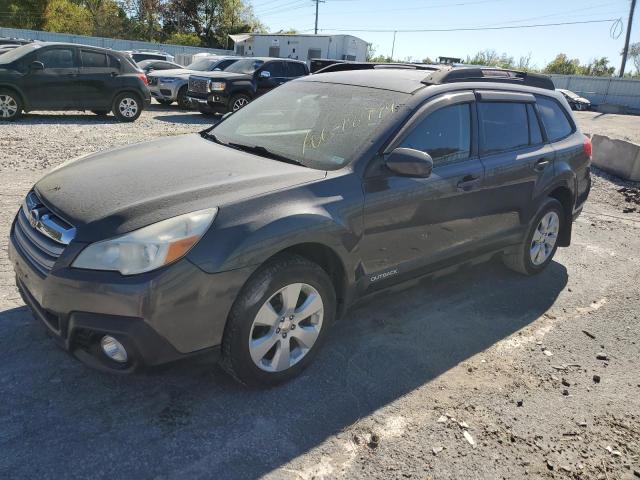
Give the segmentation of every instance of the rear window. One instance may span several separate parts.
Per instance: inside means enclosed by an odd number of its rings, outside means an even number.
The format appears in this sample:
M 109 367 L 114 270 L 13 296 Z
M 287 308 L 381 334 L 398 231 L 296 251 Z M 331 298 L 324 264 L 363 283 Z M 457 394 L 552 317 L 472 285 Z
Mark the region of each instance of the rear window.
M 522 103 L 504 102 L 480 102 L 478 106 L 480 125 L 481 146 L 483 153 L 492 153 L 511 150 L 521 147 L 529 145 L 529 134 L 528 117 L 526 104 Z
M 563 108 L 554 100 L 548 97 L 538 96 L 537 99 L 538 109 L 549 140 L 551 142 L 557 141 L 570 135 L 573 131 L 573 127 L 568 118 Z

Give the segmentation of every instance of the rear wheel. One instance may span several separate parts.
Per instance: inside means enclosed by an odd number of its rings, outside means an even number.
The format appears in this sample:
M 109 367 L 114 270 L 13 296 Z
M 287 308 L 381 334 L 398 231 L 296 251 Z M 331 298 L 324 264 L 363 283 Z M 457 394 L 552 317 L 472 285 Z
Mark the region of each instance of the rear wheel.
M 336 301 L 334 288 L 326 272 L 316 264 L 298 256 L 280 256 L 257 271 L 243 288 L 230 313 L 225 330 L 222 347 L 223 356 L 221 364 L 234 378 L 246 385 L 272 385 L 291 379 L 302 371 L 315 357 L 335 316 Z
M 14 121 L 20 118 L 22 114 L 22 103 L 18 95 L 11 90 L 5 89 L 0 89 L 0 120 L 9 121 Z
M 126 92 L 116 96 L 113 105 L 113 112 L 116 119 L 122 122 L 133 122 L 139 117 L 142 111 L 142 103 L 137 94 Z
M 504 255 L 504 263 L 511 269 L 525 275 L 534 275 L 545 269 L 552 260 L 558 246 L 558 239 L 565 220 L 562 204 L 554 198 L 548 198 L 543 204 L 530 226 L 524 241 L 515 251 Z

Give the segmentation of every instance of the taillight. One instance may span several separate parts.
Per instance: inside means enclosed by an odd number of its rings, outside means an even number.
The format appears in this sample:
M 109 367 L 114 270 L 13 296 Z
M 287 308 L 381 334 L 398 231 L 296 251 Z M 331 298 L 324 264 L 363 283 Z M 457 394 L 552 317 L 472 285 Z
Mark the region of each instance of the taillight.
M 138 73 L 138 78 L 140 78 L 143 82 L 145 86 L 148 86 L 149 83 L 147 77 L 144 73 L 140 73 L 139 75 Z
M 592 158 L 592 142 L 590 138 L 586 136 L 585 137 L 585 141 L 584 139 L 583 147 L 585 155 L 590 159 Z

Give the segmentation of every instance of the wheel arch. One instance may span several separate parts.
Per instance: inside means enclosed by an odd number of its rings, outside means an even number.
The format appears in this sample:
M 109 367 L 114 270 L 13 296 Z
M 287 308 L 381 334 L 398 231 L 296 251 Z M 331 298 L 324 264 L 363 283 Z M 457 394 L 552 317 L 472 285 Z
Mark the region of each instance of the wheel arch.
M 27 98 L 20 88 L 16 87 L 15 85 L 9 84 L 1 84 L 0 82 L 0 89 L 7 90 L 9 90 L 13 92 L 18 96 L 24 110 L 25 108 L 29 106 L 28 103 Z
M 553 198 L 559 201 L 563 207 L 564 218 L 565 220 L 562 226 L 558 240 L 558 245 L 564 247 L 569 246 L 571 241 L 574 199 L 574 194 L 570 188 L 566 185 L 555 186 L 549 193 L 548 197 Z

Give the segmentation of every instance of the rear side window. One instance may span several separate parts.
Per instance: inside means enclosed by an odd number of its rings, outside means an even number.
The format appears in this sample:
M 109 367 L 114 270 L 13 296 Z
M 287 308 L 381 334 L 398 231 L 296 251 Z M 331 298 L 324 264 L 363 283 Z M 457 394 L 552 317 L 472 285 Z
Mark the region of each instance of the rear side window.
M 554 100 L 548 97 L 538 96 L 537 99 L 538 109 L 549 140 L 551 142 L 557 141 L 569 135 L 573 132 L 573 127 L 569 121 L 563 108 Z
M 471 138 L 471 113 L 469 104 L 460 104 L 444 107 L 434 112 L 418 123 L 403 141 L 401 146 L 426 152 L 432 157 L 435 167 L 468 159 L 470 154 Z
M 534 108 L 534 104 L 527 104 L 527 111 L 529 120 L 529 124 L 530 140 L 531 145 L 538 145 L 543 142 L 541 130 L 538 118 Z
M 506 102 L 479 102 L 478 106 L 480 125 L 481 146 L 483 153 L 492 153 L 510 150 L 529 145 L 529 124 L 526 104 L 522 103 Z
M 117 57 L 113 55 L 108 55 L 110 67 L 115 70 L 120 71 L 122 66 L 121 60 Z
M 55 69 L 66 68 L 72 68 L 76 67 L 73 57 L 73 49 L 58 48 L 54 48 L 38 52 L 38 60 L 43 63 L 45 68 Z
M 106 54 L 97 52 L 81 50 L 81 58 L 82 66 L 86 68 L 108 68 L 108 59 Z
M 296 77 L 305 76 L 306 74 L 306 70 L 304 65 L 298 63 L 290 62 L 292 63 L 288 63 L 288 69 L 289 73 L 288 76 L 291 77 Z

